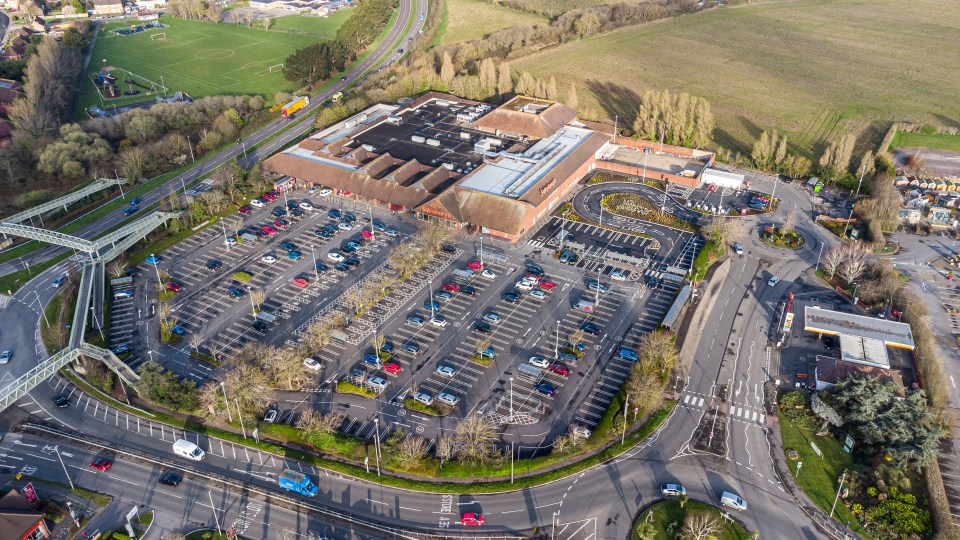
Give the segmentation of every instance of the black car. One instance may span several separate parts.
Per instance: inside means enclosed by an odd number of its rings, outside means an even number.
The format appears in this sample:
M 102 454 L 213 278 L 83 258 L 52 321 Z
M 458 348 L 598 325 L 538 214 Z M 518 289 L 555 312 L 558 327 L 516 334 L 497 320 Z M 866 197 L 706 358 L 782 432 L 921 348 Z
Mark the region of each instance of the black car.
M 338 220 L 342 218 L 342 215 L 340 211 L 336 209 L 330 209 L 328 212 L 328 216 L 332 219 Z
M 822 339 L 825 348 L 829 350 L 834 349 L 836 345 L 836 341 L 834 337 L 828 335 L 824 335 Z
M 279 218 L 283 217 L 287 215 L 287 211 L 281 207 L 277 207 L 272 210 L 272 214 L 275 216 Z
M 579 262 L 579 258 L 577 254 L 573 253 L 574 254 L 571 254 L 567 262 L 568 264 L 573 265 L 577 264 Z
M 359 266 L 362 262 L 359 258 L 355 257 L 348 257 L 344 262 L 344 264 L 348 264 L 347 265 L 352 267 Z
M 60 408 L 66 408 L 69 404 L 69 400 L 66 396 L 62 395 L 58 395 L 52 398 L 53 403 Z
M 580 325 L 580 330 L 586 333 L 593 335 L 599 335 L 601 330 L 596 324 L 585 322 Z
M 299 219 L 305 216 L 305 212 L 302 210 L 298 208 L 291 210 L 290 214 L 292 218 Z
M 264 321 L 260 320 L 256 320 L 253 324 L 254 329 L 260 332 L 265 332 L 270 329 L 270 325 Z
M 329 270 L 329 268 L 325 263 L 318 261 L 315 266 L 317 272 L 325 272 Z
M 182 476 L 172 473 L 168 472 L 162 474 L 158 479 L 159 483 L 172 487 L 178 487 L 182 481 Z
M 345 273 L 350 271 L 351 267 L 343 263 L 339 263 L 333 267 L 335 269 L 341 272 Z
M 502 300 L 511 303 L 515 303 L 519 302 L 521 298 L 521 294 L 517 291 L 510 291 L 502 294 Z
M 298 248 L 293 243 L 288 240 L 287 240 L 280 242 L 279 246 L 289 251 L 295 250 Z
M 206 263 L 206 268 L 212 271 L 220 270 L 218 269 L 222 268 L 222 262 L 218 259 L 214 259 L 209 261 Z
M 477 293 L 476 289 L 472 286 L 466 285 L 459 288 L 459 292 L 460 292 L 469 296 L 473 296 Z
M 490 324 L 484 322 L 480 322 L 474 325 L 474 330 L 481 333 L 487 333 L 491 332 L 492 328 Z
M 235 299 L 238 300 L 244 297 L 246 293 L 243 289 L 234 287 L 227 290 L 228 294 Z
M 456 252 L 456 246 L 452 244 L 444 244 L 442 248 L 443 251 L 448 253 L 452 253 Z
M 129 216 L 138 211 L 140 209 L 137 207 L 129 207 L 123 211 L 123 215 L 125 216 Z
M 331 234 L 325 229 L 317 229 L 315 232 L 316 237 L 321 238 L 330 238 Z
M 357 248 L 349 244 L 351 243 L 346 243 L 341 245 L 340 250 L 342 253 L 347 254 L 351 254 L 356 252 Z
M 344 221 L 348 222 L 349 223 L 353 223 L 356 221 L 356 217 L 350 213 L 345 213 L 343 216 Z
M 535 265 L 531 265 L 526 267 L 526 272 L 532 274 L 536 276 L 541 277 L 545 275 L 545 271 L 540 267 Z
M 131 267 L 126 270 L 126 275 L 131 277 L 136 275 L 140 273 L 140 268 L 136 267 Z
M 287 209 L 291 210 L 291 211 L 296 209 L 299 208 L 299 204 L 297 201 L 293 200 L 288 200 L 286 204 L 287 205 Z

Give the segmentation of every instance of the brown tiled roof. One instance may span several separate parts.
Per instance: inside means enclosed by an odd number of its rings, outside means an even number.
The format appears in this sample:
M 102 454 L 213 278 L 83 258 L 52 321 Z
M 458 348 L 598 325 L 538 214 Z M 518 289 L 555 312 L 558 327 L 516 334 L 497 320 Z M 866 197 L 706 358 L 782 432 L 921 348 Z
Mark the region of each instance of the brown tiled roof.
M 21 538 L 44 518 L 41 513 L 29 510 L 30 503 L 15 490 L 11 489 L 0 500 L 0 538 Z
M 322 140 L 318 139 L 307 138 L 299 143 L 297 147 L 313 152 L 319 150 L 325 146 L 325 144 Z
M 834 358 L 817 356 L 816 363 L 816 377 L 818 382 L 830 384 L 834 384 L 853 377 L 863 378 L 868 377 L 875 377 L 893 383 L 900 395 L 905 395 L 904 382 L 902 376 L 899 371 L 853 363 Z
M 524 216 L 535 208 L 527 203 L 478 191 L 455 187 L 452 191 L 455 195 L 457 203 L 463 222 L 479 225 L 510 234 L 516 235 L 520 233 Z
M 397 168 L 404 162 L 387 153 L 385 153 L 374 159 L 362 167 L 361 171 L 369 175 L 374 178 L 380 179 L 387 175 L 387 172 Z
M 577 111 L 564 105 L 553 102 L 544 102 L 551 104 L 537 114 L 514 110 L 506 106 L 500 107 L 486 114 L 475 122 L 475 127 L 491 132 L 499 131 L 505 133 L 521 135 L 536 139 L 541 139 L 551 135 L 578 116 Z
M 417 185 L 433 193 L 438 193 L 443 187 L 448 186 L 463 176 L 463 174 L 452 171 L 444 167 L 438 167 L 417 182 Z
M 93 0 L 94 6 L 113 6 L 122 4 L 121 0 Z
M 13 88 L 6 88 L 0 87 L 0 107 L 4 104 L 11 104 L 17 99 L 24 96 L 22 90 Z
M 585 162 L 591 160 L 598 149 L 610 139 L 607 135 L 600 133 L 591 133 L 575 150 L 554 166 L 549 175 L 545 175 L 537 184 L 528 189 L 520 199 L 536 206 L 551 195 L 557 186 L 571 175 Z M 548 185 L 553 181 L 553 186 Z
M 295 177 L 303 181 L 324 185 L 358 194 L 366 198 L 396 204 L 409 209 L 415 208 L 434 197 L 434 195 L 417 186 L 405 187 L 391 181 L 374 179 L 363 173 L 353 172 L 331 165 L 287 154 L 281 153 L 271 157 L 264 162 L 264 170 Z

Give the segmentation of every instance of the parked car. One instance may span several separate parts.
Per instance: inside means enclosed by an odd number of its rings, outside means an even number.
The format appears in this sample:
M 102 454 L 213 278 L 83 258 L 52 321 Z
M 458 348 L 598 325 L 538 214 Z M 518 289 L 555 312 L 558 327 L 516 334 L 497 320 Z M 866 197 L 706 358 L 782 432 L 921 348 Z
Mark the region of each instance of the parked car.
M 402 346 L 402 350 L 409 352 L 413 354 L 420 354 L 420 348 L 418 344 L 414 342 L 407 342 Z
M 636 362 L 639 358 L 636 352 L 626 348 L 620 348 L 618 354 L 619 358 L 632 362 Z
M 60 408 L 65 408 L 69 406 L 69 399 L 65 396 L 63 394 L 52 397 L 52 400 L 55 405 Z
M 627 276 L 620 272 L 616 271 L 609 273 L 609 277 L 611 280 L 618 281 L 626 281 L 627 277 Z
M 481 333 L 489 333 L 492 331 L 492 327 L 489 323 L 483 322 L 478 322 L 473 326 L 474 331 Z
M 539 368 L 544 369 L 549 367 L 549 361 L 545 358 L 541 356 L 531 356 L 528 361 L 529 364 Z
M 327 258 L 332 261 L 337 262 L 343 262 L 345 259 L 345 257 L 339 253 L 335 251 L 331 251 L 327 253 Z
M 498 314 L 494 312 L 490 312 L 483 315 L 483 319 L 493 324 L 499 324 L 502 320 Z
M 479 261 L 472 261 L 467 264 L 468 268 L 475 270 L 481 270 L 483 269 L 483 265 L 484 264 Z
M 261 261 L 265 263 L 272 264 L 276 262 L 276 257 L 271 254 L 265 254 L 265 255 L 261 257 Z
M 171 328 L 171 333 L 182 336 L 186 333 L 186 328 L 181 325 L 176 325 Z
M 406 323 L 410 325 L 419 327 L 423 327 L 425 323 L 424 317 L 413 315 L 406 318 Z
M 448 323 L 445 318 L 441 315 L 435 315 L 430 319 L 430 323 L 434 326 L 442 328 L 446 327 Z
M 599 335 L 601 331 L 599 327 L 595 324 L 588 322 L 582 322 L 579 328 L 586 333 L 593 335 Z
M 241 206 L 238 210 L 239 213 L 246 215 L 246 214 L 250 214 L 252 212 L 252 208 L 249 206 L 244 205 L 246 206 Z
M 678 484 L 670 483 L 660 485 L 661 493 L 666 496 L 677 496 L 686 494 L 686 490 L 682 485 Z
M 542 299 L 546 298 L 546 295 L 544 291 L 540 290 L 534 290 L 529 293 L 530 297 L 538 299 Z
M 555 373 L 562 376 L 570 376 L 570 370 L 565 364 L 561 363 L 555 363 L 550 366 L 550 370 Z
M 384 371 L 390 374 L 395 375 L 399 374 L 402 370 L 402 367 L 397 363 L 391 362 L 383 366 Z
M 455 292 L 459 290 L 459 286 L 457 283 L 451 282 L 450 282 L 443 284 L 442 289 L 446 291 Z
M 330 209 L 328 212 L 328 216 L 332 219 L 338 220 L 342 218 L 342 215 L 340 211 L 336 209 Z
M 489 269 L 485 269 L 481 272 L 481 276 L 488 279 L 494 279 L 497 277 L 496 273 Z
M 552 384 L 545 382 L 541 382 L 536 384 L 534 388 L 537 392 L 549 396 L 553 396 L 556 392 L 555 388 Z
M 234 287 L 227 290 L 228 294 L 235 299 L 243 298 L 246 294 L 245 290 L 238 288 Z
M 589 290 L 594 291 L 598 291 L 605 294 L 608 290 L 608 288 L 596 281 L 591 281 L 588 286 Z
M 113 353 L 118 355 L 132 351 L 132 346 L 127 343 L 115 346 L 112 350 Z
M 304 288 L 309 286 L 309 282 L 306 278 L 302 277 L 296 277 L 292 282 L 292 284 L 298 287 Z
M 313 371 L 318 372 L 322 370 L 322 364 L 312 357 L 308 357 L 303 360 L 303 364 L 306 369 Z
M 768 286 L 774 286 L 780 281 L 780 277 L 775 275 L 768 279 Z
M 436 369 L 435 372 L 437 375 L 449 378 L 453 377 L 455 373 L 455 369 L 451 366 L 443 364 L 439 364 Z
M 165 288 L 167 291 L 178 292 L 182 290 L 182 286 L 180 284 L 173 282 L 169 282 L 165 284 Z

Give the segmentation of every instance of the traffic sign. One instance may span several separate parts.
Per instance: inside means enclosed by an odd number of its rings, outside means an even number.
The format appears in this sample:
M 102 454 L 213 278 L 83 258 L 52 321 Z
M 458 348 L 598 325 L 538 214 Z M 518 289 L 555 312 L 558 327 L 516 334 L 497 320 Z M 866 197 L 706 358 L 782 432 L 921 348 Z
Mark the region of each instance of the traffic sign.
M 27 501 L 32 503 L 38 499 L 37 495 L 34 488 L 31 483 L 27 483 L 21 491 L 22 494 Z

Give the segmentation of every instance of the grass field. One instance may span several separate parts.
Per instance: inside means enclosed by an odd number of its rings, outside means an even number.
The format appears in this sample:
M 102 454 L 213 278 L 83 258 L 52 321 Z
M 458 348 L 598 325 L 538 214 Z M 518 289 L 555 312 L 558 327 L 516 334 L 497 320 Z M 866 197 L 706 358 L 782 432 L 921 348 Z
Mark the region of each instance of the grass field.
M 659 540 L 672 540 L 677 537 L 676 533 L 682 526 L 687 512 L 700 512 L 712 514 L 720 526 L 715 535 L 711 537 L 720 540 L 748 540 L 750 535 L 739 522 L 728 523 L 724 522 L 720 514 L 726 511 L 711 505 L 695 501 L 688 501 L 683 508 L 676 500 L 666 500 L 650 507 L 641 513 L 640 520 L 646 520 L 649 512 L 653 513 L 651 521 L 654 527 L 654 539 Z M 678 524 L 672 535 L 668 530 L 669 526 L 674 523 Z M 632 539 L 638 539 L 636 532 Z
M 273 19 L 270 27 L 271 31 L 276 30 L 283 30 L 300 33 L 312 34 L 324 39 L 332 39 L 336 37 L 336 33 L 339 28 L 351 15 L 353 11 L 347 10 L 342 10 L 336 12 L 328 17 L 294 15 L 276 18 Z
M 546 22 L 545 18 L 536 15 L 494 5 L 482 0 L 444 0 L 445 18 L 445 25 L 440 40 L 440 44 L 451 44 L 481 38 L 494 31 L 509 27 Z
M 960 136 L 956 135 L 942 134 L 934 134 L 912 133 L 898 132 L 895 136 L 891 144 L 890 149 L 902 147 L 912 148 L 917 147 L 954 151 L 960 151 Z
M 920 0 L 908 3 L 892 0 L 787 0 L 711 11 L 624 29 L 552 48 L 510 63 L 515 75 L 525 71 L 540 76 L 556 75 L 561 90 L 572 80 L 579 82 L 579 102 L 611 116 L 618 114 L 622 120 L 636 110 L 637 95 L 650 88 L 689 92 L 709 99 L 716 118 L 715 142 L 727 148 L 748 149 L 762 130 L 777 129 L 788 137 L 792 149 L 818 158 L 823 142 L 849 130 L 860 135 L 860 143 L 878 144 L 891 120 L 938 124 L 943 119 L 960 119 L 960 77 L 955 76 L 956 58 L 960 57 L 960 40 L 950 39 L 960 22 L 960 4 Z
M 160 21 L 167 27 L 125 36 L 116 34 L 112 30 L 125 25 L 121 23 L 106 24 L 98 36 L 90 64 L 90 74 L 96 74 L 104 65 L 127 70 L 141 77 L 166 85 L 171 92 L 185 91 L 194 97 L 229 94 L 259 94 L 272 101 L 274 92 L 293 90 L 293 85 L 284 79 L 279 66 L 293 51 L 323 39 L 320 35 L 267 31 L 255 28 L 163 17 Z M 86 75 L 82 81 L 78 115 L 89 105 L 102 105 L 91 78 Z M 135 96 L 103 101 L 107 105 L 142 101 L 151 97 L 146 95 L 150 88 L 134 87 L 142 92 Z M 127 92 L 129 85 L 123 82 L 124 76 L 118 76 L 120 91 Z M 337 31 L 329 20 L 323 32 L 328 33 Z M 163 32 L 166 39 L 153 40 L 151 36 Z M 320 26 L 312 26 L 315 31 L 321 32 Z M 294 25 L 292 21 L 283 21 L 288 25 Z M 140 80 L 146 86 L 151 86 L 148 82 Z

